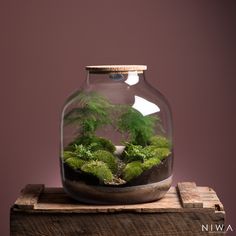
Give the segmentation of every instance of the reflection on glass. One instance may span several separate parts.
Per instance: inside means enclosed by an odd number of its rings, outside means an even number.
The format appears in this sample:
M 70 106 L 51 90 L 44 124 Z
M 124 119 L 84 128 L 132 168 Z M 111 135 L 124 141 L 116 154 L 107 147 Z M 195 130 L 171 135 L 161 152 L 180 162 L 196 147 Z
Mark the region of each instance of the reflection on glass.
M 130 71 L 128 72 L 128 76 L 127 80 L 123 81 L 126 83 L 131 86 L 137 84 L 139 81 L 139 76 L 137 71 Z
M 160 108 L 155 104 L 141 97 L 135 95 L 135 101 L 132 107 L 137 110 L 144 116 L 148 115 L 153 114 L 160 111 Z

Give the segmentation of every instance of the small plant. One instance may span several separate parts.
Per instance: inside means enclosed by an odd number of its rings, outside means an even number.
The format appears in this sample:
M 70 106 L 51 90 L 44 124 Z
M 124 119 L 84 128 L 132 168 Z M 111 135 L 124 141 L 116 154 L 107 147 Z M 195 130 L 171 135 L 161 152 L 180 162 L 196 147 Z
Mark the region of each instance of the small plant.
M 96 130 L 100 127 L 104 125 L 110 124 L 111 122 L 109 115 L 109 111 L 113 106 L 102 96 L 94 92 L 87 93 L 85 92 L 81 92 L 77 95 L 80 102 L 80 106 L 72 109 L 72 110 L 65 114 L 64 118 L 65 124 L 70 124 L 74 123 L 78 125 L 79 134 L 82 136 L 93 136 Z
M 128 132 L 130 135 L 130 142 L 133 144 L 144 146 L 148 144 L 149 139 L 154 135 L 154 130 L 155 126 L 158 121 L 158 117 L 156 116 L 143 116 L 140 112 L 135 109 L 131 107 L 128 107 L 124 113 L 123 113 L 119 119 L 118 124 L 118 129 L 122 132 Z
M 92 154 L 91 150 L 86 147 L 83 145 L 82 144 L 78 145 L 75 144 L 74 147 L 74 152 L 73 152 L 76 157 L 81 159 L 84 160 L 91 160 L 92 158 Z
M 123 160 L 127 163 L 134 161 L 139 161 L 143 162 L 146 156 L 144 152 L 143 151 L 143 147 L 140 145 L 135 145 L 131 143 L 126 143 L 126 147 L 125 148 L 122 157 L 123 155 Z
M 108 167 L 107 164 L 101 161 L 97 161 L 91 160 L 93 161 L 86 162 L 80 169 L 86 173 L 91 174 L 99 179 L 101 183 L 111 182 L 113 178 L 113 175 L 111 171 Z
M 171 151 L 167 148 L 161 148 L 157 146 L 151 145 L 150 145 L 143 147 L 139 145 L 135 145 L 128 143 L 127 143 L 124 151 L 123 156 L 124 161 L 128 163 L 137 160 L 143 162 L 151 158 L 156 157 L 162 160 L 171 154 Z

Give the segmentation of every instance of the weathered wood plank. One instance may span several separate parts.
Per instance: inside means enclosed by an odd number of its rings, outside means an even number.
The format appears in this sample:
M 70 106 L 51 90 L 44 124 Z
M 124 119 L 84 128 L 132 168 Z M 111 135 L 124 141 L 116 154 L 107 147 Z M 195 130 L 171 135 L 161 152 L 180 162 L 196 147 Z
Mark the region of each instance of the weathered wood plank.
M 189 212 L 188 207 L 182 207 L 181 202 L 178 196 L 177 189 L 173 186 L 169 191 L 164 198 L 154 202 L 141 204 L 123 205 L 92 205 L 80 203 L 72 199 L 64 192 L 62 188 L 45 188 L 39 198 L 37 203 L 34 203 L 34 211 L 43 212 L 64 212 L 87 213 L 110 212 L 141 212 L 145 213 L 166 212 Z M 205 206 L 195 211 L 200 212 L 213 212 L 216 210 L 223 210 L 223 205 L 219 200 L 215 192 L 211 189 L 207 187 L 197 187 L 198 192 L 201 199 Z M 182 190 L 182 195 L 184 192 Z
M 77 214 L 73 213 L 69 214 L 47 214 L 43 213 L 33 214 L 29 214 L 21 212 L 14 212 L 11 216 L 11 236 L 40 236 L 44 235 L 50 236 L 54 235 L 61 236 L 67 236 L 71 235 L 80 236 L 155 236 L 195 236 L 208 235 L 215 236 L 213 235 L 221 236 L 225 234 L 222 232 L 212 233 L 202 231 L 202 224 L 224 224 L 224 215 L 209 214 L 192 212 L 186 213 L 181 212 L 177 213 L 170 213 L 164 212 L 161 214 L 146 214 L 124 213 L 119 213 Z
M 178 183 L 178 185 L 177 185 L 180 197 L 181 202 L 183 207 L 186 208 L 203 208 L 203 203 L 197 188 L 196 184 L 193 182 L 184 182 L 182 183 Z
M 20 196 L 19 196 L 14 205 L 16 208 L 25 209 L 33 209 L 35 205 L 36 204 L 37 204 L 40 193 L 43 191 L 44 187 L 44 185 L 42 184 L 37 184 L 31 185 L 33 184 L 29 184 L 23 189 L 22 190 Z
M 202 207 L 196 207 L 196 194 L 189 196 L 189 192 L 193 192 L 192 184 L 190 185 L 185 183 L 177 187 L 172 187 L 163 199 L 153 202 L 140 204 L 124 205 L 92 205 L 80 203 L 72 199 L 65 194 L 62 188 L 43 188 L 43 185 L 27 185 L 11 210 L 11 227 L 11 236 L 31 236 L 54 235 L 63 236 L 67 235 L 86 236 L 101 236 L 105 235 L 114 236 L 124 236 L 128 235 L 147 236 L 158 235 L 177 236 L 224 235 L 224 232 L 210 232 L 202 231 L 202 225 L 207 225 L 224 224 L 225 218 L 225 213 L 223 210 L 223 206 L 216 194 L 215 191 L 207 187 L 195 187 L 194 191 L 198 194 L 197 200 L 203 203 Z M 183 198 L 188 205 L 190 202 L 192 207 L 184 207 Z

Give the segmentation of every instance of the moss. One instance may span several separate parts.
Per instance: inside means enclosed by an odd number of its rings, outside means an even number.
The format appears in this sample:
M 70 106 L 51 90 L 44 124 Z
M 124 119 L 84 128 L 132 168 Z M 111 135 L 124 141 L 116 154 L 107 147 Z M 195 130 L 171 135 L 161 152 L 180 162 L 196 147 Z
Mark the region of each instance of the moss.
M 110 151 L 108 152 L 114 153 L 114 152 L 116 149 L 112 142 L 110 140 L 100 137 L 96 137 L 93 139 L 93 143 L 92 141 L 90 145 L 92 151 L 103 150 Z
M 156 146 L 152 145 L 144 147 L 143 147 L 139 145 L 135 145 L 128 143 L 126 147 L 125 148 L 123 156 L 125 162 L 139 161 L 144 162 L 144 161 L 157 156 L 158 158 L 162 160 L 163 158 L 168 156 L 170 153 L 169 149 L 167 148 L 159 148 Z
M 111 171 L 107 165 L 107 164 L 101 161 L 97 161 L 91 160 L 93 161 L 86 162 L 81 168 L 81 170 L 87 173 L 91 174 L 96 177 L 101 181 L 99 182 L 105 183 L 103 182 L 108 182 L 112 181 L 113 177 L 113 175 Z
M 72 168 L 76 170 L 76 169 L 80 169 L 83 164 L 84 166 L 85 162 L 85 161 L 80 159 L 76 157 L 71 157 L 65 160 L 66 165 L 67 164 Z
M 75 144 L 78 145 L 82 145 L 87 147 L 92 151 L 102 150 L 106 150 L 112 153 L 114 152 L 116 148 L 115 147 L 112 143 L 111 141 L 101 137 L 95 136 L 82 136 L 77 138 L 71 143 L 70 143 L 66 149 L 69 150 L 74 150 L 74 148 L 73 148 Z
M 70 151 L 64 151 L 63 154 L 63 160 L 66 160 L 70 158 L 76 157 L 76 154 L 74 152 Z
M 167 157 L 171 154 L 171 151 L 167 148 L 156 148 L 155 151 L 156 156 L 161 160 L 162 160 Z
M 149 140 L 150 145 L 153 145 L 160 148 L 169 148 L 169 149 L 171 148 L 171 144 L 170 140 L 169 140 L 166 138 L 162 136 L 152 136 Z
M 143 164 L 139 161 L 135 161 L 128 163 L 123 170 L 123 171 L 122 175 L 124 180 L 129 181 L 138 176 L 143 172 L 142 165 Z
M 160 158 L 158 159 L 162 160 L 171 154 L 171 151 L 167 148 L 160 148 L 153 145 L 149 145 L 151 146 L 146 146 L 144 149 L 144 153 L 148 154 L 146 155 L 146 159 L 152 158 L 155 157 Z
M 160 164 L 161 162 L 161 160 L 159 158 L 155 157 L 149 159 L 143 162 L 145 163 L 142 163 L 142 166 L 143 170 L 147 170 L 151 168 L 156 165 Z
M 100 161 L 102 161 L 107 164 L 107 165 L 113 173 L 116 173 L 117 171 L 118 166 L 117 161 L 115 156 L 109 152 L 104 150 L 98 150 L 93 153 L 93 159 Z

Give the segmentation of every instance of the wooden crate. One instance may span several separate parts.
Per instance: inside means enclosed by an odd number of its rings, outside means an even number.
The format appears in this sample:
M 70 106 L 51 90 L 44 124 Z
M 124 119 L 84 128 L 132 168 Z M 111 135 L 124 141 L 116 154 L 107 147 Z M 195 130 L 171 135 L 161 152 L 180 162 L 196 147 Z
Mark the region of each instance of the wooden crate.
M 62 188 L 45 188 L 44 185 L 28 185 L 22 190 L 21 194 L 11 209 L 10 219 L 10 230 L 12 236 L 44 236 L 48 235 L 65 236 L 75 236 L 79 235 L 88 236 L 100 236 L 104 235 L 111 236 L 137 236 L 141 235 L 145 236 L 154 235 L 168 236 L 179 235 L 183 236 L 208 235 L 224 235 L 224 232 L 215 232 L 215 225 L 223 225 L 225 220 L 225 213 L 222 204 L 213 190 L 208 187 L 197 187 L 195 183 L 189 182 L 185 182 L 171 188 L 164 198 L 155 202 L 142 204 L 124 205 L 91 205 L 79 203 L 71 199 L 64 193 Z M 206 226 L 209 227 L 207 232 Z M 201 228 L 203 224 L 205 228 Z

